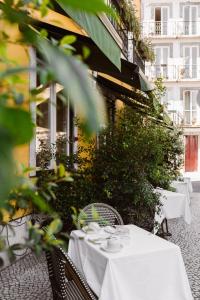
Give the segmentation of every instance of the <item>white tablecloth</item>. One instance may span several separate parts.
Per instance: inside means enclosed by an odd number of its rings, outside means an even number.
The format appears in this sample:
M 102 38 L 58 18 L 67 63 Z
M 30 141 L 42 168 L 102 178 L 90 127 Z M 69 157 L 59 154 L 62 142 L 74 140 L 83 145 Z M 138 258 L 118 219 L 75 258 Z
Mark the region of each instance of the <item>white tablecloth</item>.
M 192 297 L 181 253 L 179 247 L 171 243 L 133 225 L 127 225 L 130 230 L 131 242 L 130 246 L 125 246 L 119 253 L 108 253 L 101 250 L 99 245 L 95 245 L 88 241 L 87 238 L 82 239 L 78 238 L 84 234 L 80 231 L 72 231 L 73 239 L 70 239 L 69 248 L 69 254 L 76 265 L 84 275 L 91 288 L 99 298 L 99 300 L 192 300 Z
M 193 192 L 193 188 L 192 184 L 191 179 L 190 177 L 184 177 L 184 182 L 187 182 L 188 183 L 189 193 L 192 193 Z
M 191 190 L 189 183 L 190 182 L 182 181 L 172 181 L 171 186 L 176 189 L 176 192 L 180 193 L 185 194 L 189 204 L 190 204 L 190 188 Z
M 183 217 L 186 223 L 190 224 L 191 222 L 191 213 L 189 204 L 187 198 L 184 194 L 169 191 L 161 189 L 156 189 L 157 192 L 160 193 L 160 200 L 162 204 L 162 209 L 161 207 L 162 214 L 166 219 L 170 219 Z M 155 220 L 159 222 L 156 217 L 155 216 Z

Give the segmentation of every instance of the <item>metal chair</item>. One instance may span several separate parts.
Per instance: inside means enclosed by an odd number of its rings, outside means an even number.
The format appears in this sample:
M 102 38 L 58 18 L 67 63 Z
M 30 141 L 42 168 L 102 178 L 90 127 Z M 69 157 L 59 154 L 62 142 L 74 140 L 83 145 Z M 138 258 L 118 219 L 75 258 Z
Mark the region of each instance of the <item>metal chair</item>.
M 78 217 L 78 225 L 80 229 L 82 221 L 84 222 L 84 226 L 91 222 L 97 222 L 100 226 L 104 226 L 111 225 L 109 226 L 118 225 L 123 225 L 124 223 L 119 213 L 112 207 L 104 203 L 93 203 L 86 206 L 86 207 L 82 209 Z
M 56 246 L 50 251 L 46 251 L 46 256 L 50 280 L 52 288 L 53 294 L 53 299 L 56 300 L 97 300 L 97 297 L 93 293 L 85 280 L 79 272 L 69 257 L 66 252 L 64 252 L 62 248 Z

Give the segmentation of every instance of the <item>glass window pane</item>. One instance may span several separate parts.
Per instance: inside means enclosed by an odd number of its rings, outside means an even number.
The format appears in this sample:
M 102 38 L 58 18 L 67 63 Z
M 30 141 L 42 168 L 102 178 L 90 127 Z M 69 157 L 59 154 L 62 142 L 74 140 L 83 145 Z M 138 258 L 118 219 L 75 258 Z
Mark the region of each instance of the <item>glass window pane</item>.
M 195 111 L 196 112 L 192 112 L 192 124 L 196 124 L 197 122 L 197 112 Z
M 197 106 L 196 97 L 193 97 L 192 102 L 192 110 L 196 110 L 197 108 Z
M 185 112 L 185 124 L 190 124 L 190 112 Z
M 56 118 L 57 122 L 56 138 L 57 140 L 56 145 L 57 143 L 57 151 L 61 153 L 66 153 L 67 151 L 67 141 L 68 135 L 67 137 L 68 129 L 68 109 L 67 105 L 63 103 L 63 102 L 59 97 L 59 95 L 58 94 L 57 101 L 57 108 L 56 112 L 57 116 Z
M 185 110 L 190 110 L 190 91 L 186 91 L 185 94 L 184 104 Z
M 50 147 L 49 143 L 50 139 L 50 135 L 49 122 L 50 122 L 49 117 L 49 108 L 48 99 L 37 106 L 36 130 L 36 166 L 38 167 L 45 166 L 43 165 L 48 166 L 51 158 L 50 151 Z

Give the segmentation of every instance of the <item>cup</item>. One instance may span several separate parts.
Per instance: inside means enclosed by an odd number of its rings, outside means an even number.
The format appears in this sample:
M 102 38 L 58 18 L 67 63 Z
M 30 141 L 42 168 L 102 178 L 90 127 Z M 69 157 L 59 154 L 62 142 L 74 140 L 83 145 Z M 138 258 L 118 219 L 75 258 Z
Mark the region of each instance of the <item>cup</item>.
M 119 249 L 121 244 L 120 243 L 120 239 L 117 237 L 112 237 L 108 239 L 107 242 L 107 248 L 110 250 L 115 250 Z
M 90 222 L 88 225 L 88 229 L 92 231 L 96 231 L 95 232 L 100 230 L 100 227 L 98 223 L 94 222 Z

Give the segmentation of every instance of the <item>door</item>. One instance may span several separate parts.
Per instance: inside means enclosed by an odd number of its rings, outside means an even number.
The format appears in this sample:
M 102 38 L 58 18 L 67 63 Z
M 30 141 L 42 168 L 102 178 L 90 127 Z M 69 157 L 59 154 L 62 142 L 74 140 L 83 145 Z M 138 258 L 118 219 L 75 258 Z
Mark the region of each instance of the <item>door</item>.
M 199 123 L 199 109 L 197 103 L 197 99 L 198 91 L 196 90 L 187 90 L 189 91 L 184 91 L 184 124 L 187 125 L 195 125 Z
M 169 51 L 169 47 L 155 47 L 155 57 L 156 55 L 155 64 L 155 72 L 156 78 L 161 77 L 167 79 L 168 79 L 168 65 Z
M 195 6 L 188 5 L 184 7 L 184 12 L 183 16 L 184 22 L 184 34 L 187 35 L 193 35 L 197 34 L 197 16 L 198 8 L 199 7 Z
M 198 47 L 196 46 L 186 46 L 183 48 L 184 62 L 184 78 L 197 78 L 197 65 L 198 51 Z
M 155 10 L 155 34 L 158 35 L 167 35 L 167 29 L 168 15 L 169 15 L 168 11 L 168 7 L 156 7 Z
M 198 136 L 192 135 L 187 135 L 189 136 L 185 136 L 185 172 L 193 172 L 198 171 Z

